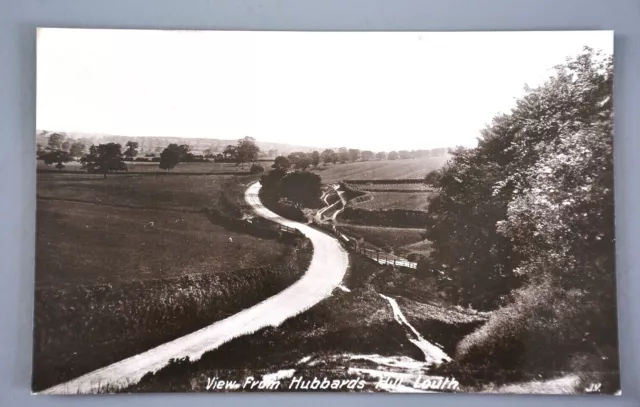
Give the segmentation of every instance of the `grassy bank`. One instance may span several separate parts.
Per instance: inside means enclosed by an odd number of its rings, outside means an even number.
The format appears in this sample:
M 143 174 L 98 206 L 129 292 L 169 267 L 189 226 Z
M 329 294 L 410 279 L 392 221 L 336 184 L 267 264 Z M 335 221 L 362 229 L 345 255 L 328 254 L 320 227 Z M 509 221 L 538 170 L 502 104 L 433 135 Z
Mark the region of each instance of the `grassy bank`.
M 288 253 L 276 265 L 237 270 L 214 274 L 207 273 L 160 279 L 122 283 L 117 286 L 106 284 L 82 286 L 66 289 L 40 289 L 36 291 L 35 315 L 33 389 L 40 390 L 133 355 L 189 333 L 255 304 L 279 292 L 293 283 L 308 267 L 312 249 L 307 240 L 301 240 L 299 244 L 291 247 Z
M 310 379 L 316 376 L 332 379 L 353 378 L 359 375 L 348 371 L 351 355 L 380 355 L 398 358 L 407 357 L 416 360 L 422 360 L 423 354 L 415 345 L 408 341 L 403 327 L 395 320 L 389 303 L 379 295 L 380 291 L 388 294 L 387 288 L 400 285 L 419 286 L 416 292 L 427 293 L 430 289 L 428 285 L 423 285 L 414 277 L 393 272 L 388 268 L 376 265 L 358 256 L 351 256 L 350 267 L 343 283 L 349 291 L 336 289 L 331 296 L 300 315 L 286 321 L 279 327 L 264 329 L 254 334 L 238 338 L 205 355 L 196 363 L 185 361 L 177 362 L 154 374 L 147 375 L 138 384 L 126 389 L 127 392 L 180 391 L 206 391 L 207 378 L 214 377 L 243 381 L 249 376 L 259 377 L 279 370 L 294 369 L 296 376 L 303 376 Z M 465 326 L 445 332 L 436 338 L 449 348 L 455 347 L 459 337 L 471 331 L 469 326 Z M 405 303 L 406 307 L 415 307 L 412 318 L 420 319 L 419 305 Z M 433 314 L 426 313 L 422 316 L 424 321 L 434 320 Z M 424 331 L 425 338 L 432 340 L 430 331 Z M 436 293 L 430 293 L 428 297 L 435 297 Z

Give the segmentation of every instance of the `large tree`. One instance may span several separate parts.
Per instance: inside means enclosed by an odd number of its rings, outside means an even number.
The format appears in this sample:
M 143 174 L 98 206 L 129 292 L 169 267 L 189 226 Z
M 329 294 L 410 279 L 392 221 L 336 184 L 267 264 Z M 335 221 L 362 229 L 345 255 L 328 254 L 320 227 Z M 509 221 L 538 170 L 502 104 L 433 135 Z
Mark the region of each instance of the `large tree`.
M 399 156 L 398 152 L 394 151 L 392 151 L 388 153 L 387 158 L 389 160 L 396 160 L 400 157 Z
M 321 179 L 318 175 L 311 172 L 301 171 L 296 171 L 285 175 L 282 179 L 280 187 L 280 192 L 282 196 L 293 202 L 295 206 L 299 208 L 303 206 L 314 206 L 322 194 L 322 186 Z
M 106 179 L 107 173 L 117 171 L 126 171 L 127 169 L 122 152 L 122 145 L 115 143 L 104 144 L 94 145 L 90 147 L 89 154 L 85 156 L 81 159 L 83 166 L 88 172 L 95 173 L 102 173 Z
M 354 162 L 358 160 L 360 157 L 360 150 L 358 149 L 349 149 L 348 151 L 350 160 Z
M 349 150 L 345 147 L 340 147 L 338 150 L 338 158 L 340 162 L 340 163 L 344 163 L 348 161 L 351 157 L 349 153 Z
M 129 141 L 125 144 L 127 148 L 124 153 L 125 159 L 129 161 L 133 161 L 138 154 L 138 150 L 139 144 L 133 141 Z
M 277 156 L 275 159 L 274 163 L 271 168 L 277 169 L 282 171 L 286 171 L 291 167 L 291 163 L 287 157 L 281 156 Z
M 172 143 L 163 150 L 160 155 L 160 159 L 159 168 L 167 171 L 172 169 L 180 162 L 182 158 L 185 153 L 185 149 L 177 144 Z
M 78 157 L 82 156 L 85 152 L 86 148 L 85 144 L 79 141 L 75 141 L 71 146 L 69 151 L 71 156 L 74 157 Z
M 50 165 L 55 163 L 57 169 L 61 170 L 65 167 L 65 163 L 72 161 L 72 157 L 68 152 L 61 150 L 53 150 L 41 155 L 45 165 Z
M 374 154 L 372 151 L 368 150 L 365 150 L 361 152 L 361 157 L 363 161 L 369 161 L 373 159 L 374 158 Z
M 321 157 L 324 164 L 334 163 L 333 159 L 336 153 L 331 149 L 326 149 L 321 153 Z
M 319 152 L 317 151 L 313 151 L 310 156 L 311 161 L 311 165 L 314 167 L 318 167 L 321 161 L 321 157 Z
M 53 133 L 49 136 L 48 141 L 48 147 L 53 150 L 58 150 L 62 149 L 62 145 L 66 138 L 66 135 L 59 133 Z
M 260 150 L 256 143 L 254 138 L 248 136 L 239 140 L 236 149 L 236 159 L 241 166 L 243 166 L 245 162 L 254 162 L 258 157 Z
M 383 151 L 381 151 L 375 154 L 377 160 L 385 160 L 387 157 L 387 153 Z

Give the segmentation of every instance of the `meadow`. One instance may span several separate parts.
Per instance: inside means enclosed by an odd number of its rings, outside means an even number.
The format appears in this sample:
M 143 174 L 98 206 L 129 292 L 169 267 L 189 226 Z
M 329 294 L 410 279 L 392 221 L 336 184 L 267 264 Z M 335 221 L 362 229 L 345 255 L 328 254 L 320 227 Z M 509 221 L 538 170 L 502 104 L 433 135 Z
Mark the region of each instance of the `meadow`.
M 365 180 L 370 179 L 401 179 L 424 178 L 428 172 L 441 167 L 448 160 L 449 155 L 435 157 L 427 157 L 399 160 L 366 161 L 362 162 L 355 162 L 340 164 L 330 164 L 313 171 L 322 177 L 323 182 L 329 184 L 351 179 Z
M 248 172 L 252 163 L 245 163 L 244 166 L 233 163 L 225 162 L 181 162 L 173 170 L 166 171 L 159 168 L 159 162 L 127 161 L 126 164 L 129 172 L 160 173 L 205 173 L 236 172 L 241 173 Z M 87 171 L 82 168 L 81 162 L 73 161 L 65 164 L 64 172 L 70 171 L 84 173 Z M 46 166 L 42 160 L 37 160 L 37 170 L 55 171 L 55 165 Z M 274 162 L 258 162 L 259 165 L 267 168 Z
M 382 227 L 370 226 L 343 225 L 339 227 L 348 235 L 357 238 L 361 237 L 366 241 L 379 248 L 389 248 L 397 251 L 406 246 L 420 242 L 424 240 L 423 235 L 425 229 L 403 228 Z
M 105 179 L 95 174 L 38 172 L 37 234 L 33 388 L 39 390 L 143 351 L 196 330 L 259 302 L 291 285 L 308 266 L 312 250 L 305 239 L 296 239 L 288 243 L 275 237 L 269 239 L 238 232 L 205 213 L 203 209 L 213 207 L 231 218 L 245 213 L 244 190 L 258 176 L 181 175 L 177 176 L 111 175 Z
M 426 210 L 428 205 L 429 199 L 432 195 L 432 192 L 367 192 L 373 199 L 367 200 L 353 204 L 353 206 L 360 209 L 373 210 L 395 209 L 416 210 Z

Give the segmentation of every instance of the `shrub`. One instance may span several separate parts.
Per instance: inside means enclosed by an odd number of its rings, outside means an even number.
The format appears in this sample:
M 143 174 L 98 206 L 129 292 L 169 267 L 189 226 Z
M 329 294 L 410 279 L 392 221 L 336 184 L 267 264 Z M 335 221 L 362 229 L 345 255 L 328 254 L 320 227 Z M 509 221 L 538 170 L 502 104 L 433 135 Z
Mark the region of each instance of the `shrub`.
M 549 378 L 562 372 L 574 371 L 577 361 L 592 360 L 595 355 L 600 361 L 598 366 L 580 366 L 581 372 L 597 372 L 605 374 L 618 371 L 616 344 L 617 338 L 615 330 L 604 332 L 598 331 L 590 335 L 590 326 L 598 323 L 601 318 L 597 303 L 585 301 L 584 293 L 578 290 L 566 290 L 557 288 L 556 283 L 548 281 L 530 285 L 516 291 L 514 298 L 514 302 L 493 312 L 488 322 L 483 326 L 467 336 L 459 343 L 456 354 L 456 359 L 460 366 L 473 370 L 488 380 L 494 375 L 507 375 L 513 380 L 521 380 L 525 378 L 523 374 L 541 374 Z M 608 339 L 597 338 L 596 335 L 607 335 Z
M 253 164 L 250 168 L 249 172 L 252 174 L 256 174 L 264 172 L 265 168 L 258 164 Z

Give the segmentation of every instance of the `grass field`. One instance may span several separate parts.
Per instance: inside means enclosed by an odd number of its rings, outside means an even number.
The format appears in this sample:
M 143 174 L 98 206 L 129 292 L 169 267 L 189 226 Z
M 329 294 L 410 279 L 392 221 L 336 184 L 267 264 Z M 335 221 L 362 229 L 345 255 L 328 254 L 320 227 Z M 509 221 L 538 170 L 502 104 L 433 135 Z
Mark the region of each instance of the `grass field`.
M 427 209 L 429 199 L 433 194 L 429 192 L 368 192 L 369 195 L 373 197 L 373 199 L 353 204 L 355 208 L 371 210 L 394 209 L 419 210 L 423 211 Z
M 37 173 L 37 193 L 39 197 L 76 200 L 106 205 L 115 205 L 130 206 L 140 208 L 153 208 L 187 210 L 198 210 L 215 204 L 222 193 L 226 192 L 242 198 L 242 194 L 247 185 L 256 177 L 252 176 L 216 176 L 196 175 L 171 176 L 113 175 L 105 179 L 99 174 Z
M 335 183 L 343 180 L 356 179 L 399 179 L 422 178 L 429 172 L 442 166 L 448 160 L 448 156 L 443 156 L 439 157 L 430 157 L 401 160 L 393 160 L 375 161 L 357 162 L 333 165 L 331 164 L 314 171 L 321 176 L 324 183 Z
M 366 241 L 379 248 L 390 247 L 397 251 L 403 247 L 409 245 L 419 242 L 423 240 L 422 233 L 424 233 L 424 229 L 398 228 L 367 226 L 344 225 L 339 227 L 345 230 L 348 235 L 362 237 Z
M 405 192 L 409 193 L 422 191 L 429 192 L 433 191 L 433 187 L 423 184 L 356 184 L 348 184 L 351 186 L 355 186 L 359 189 L 365 191 L 370 191 L 374 192 L 379 191 L 386 192 Z
M 99 175 L 80 173 L 38 173 L 36 280 L 34 359 L 34 388 L 41 389 L 140 352 L 193 331 L 259 302 L 292 284 L 308 266 L 311 249 L 298 250 L 299 243 L 286 244 L 274 239 L 265 239 L 242 233 L 233 232 L 209 220 L 201 210 L 206 207 L 224 209 L 220 204 L 223 198 L 227 206 L 243 207 L 245 186 L 257 176 L 204 176 L 188 175 L 172 176 L 116 175 L 104 179 Z
M 72 202 L 39 200 L 37 215 L 37 264 L 36 287 L 60 287 L 82 284 L 107 283 L 115 284 L 138 279 L 150 279 L 197 273 L 216 273 L 268 264 L 277 261 L 284 249 L 284 244 L 271 240 L 257 239 L 248 235 L 226 231 L 220 226 L 211 224 L 203 214 L 156 210 L 141 210 Z M 155 223 L 153 227 L 147 227 L 150 221 Z M 227 242 L 231 236 L 233 243 Z
M 251 163 L 246 163 L 243 167 L 234 163 L 196 162 L 184 162 L 177 165 L 171 172 L 176 173 L 187 173 L 191 172 L 198 173 L 237 172 L 247 172 L 251 166 Z M 128 171 L 135 172 L 157 172 L 162 173 L 167 171 L 159 169 L 159 162 L 126 162 Z M 86 173 L 86 170 L 81 168 L 81 163 L 73 161 L 65 164 L 64 171 L 76 171 Z M 54 165 L 46 166 L 42 160 L 37 160 L 37 169 L 42 170 L 56 170 Z M 267 169 L 273 163 L 271 162 L 256 162 L 260 165 Z

